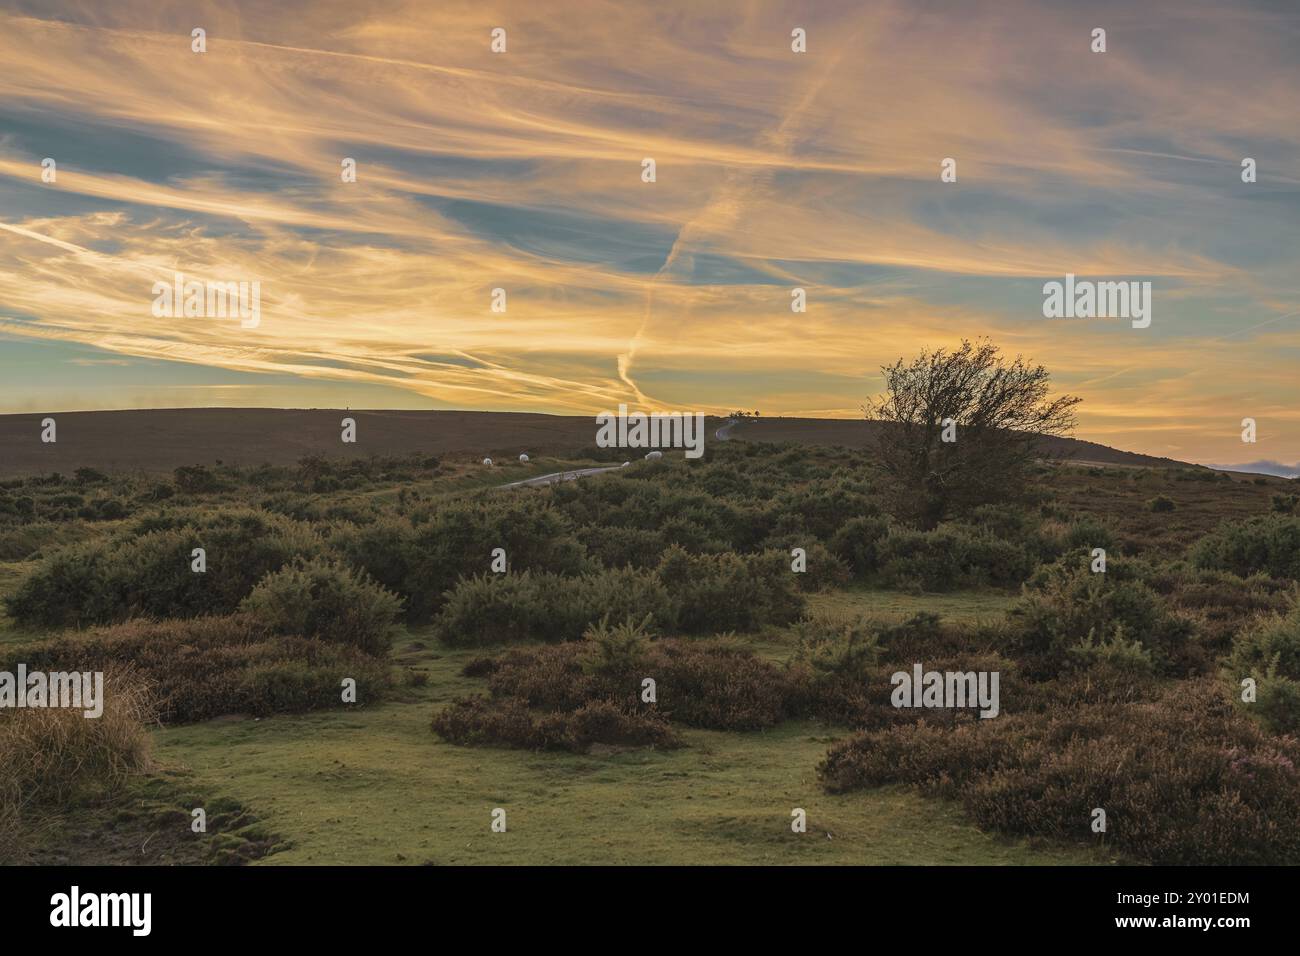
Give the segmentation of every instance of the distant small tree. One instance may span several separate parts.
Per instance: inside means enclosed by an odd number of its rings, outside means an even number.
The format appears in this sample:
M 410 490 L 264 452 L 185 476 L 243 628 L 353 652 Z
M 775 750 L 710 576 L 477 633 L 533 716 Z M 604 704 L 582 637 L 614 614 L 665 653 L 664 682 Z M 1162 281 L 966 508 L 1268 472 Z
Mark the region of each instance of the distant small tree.
M 1049 373 L 1043 366 L 1026 363 L 1020 356 L 1008 362 L 987 339 L 973 343 L 964 339 L 959 349 L 926 351 L 909 362 L 900 359 L 892 366 L 882 367 L 886 391 L 863 406 L 868 419 L 881 423 L 877 436 L 878 463 L 890 480 L 886 491 L 896 515 L 929 530 L 953 513 L 981 504 L 1010 498 L 1022 490 L 1029 464 L 1041 454 L 1041 438 L 1067 435 L 1076 425 L 1074 410 L 1081 400 L 1072 396 L 1048 399 Z

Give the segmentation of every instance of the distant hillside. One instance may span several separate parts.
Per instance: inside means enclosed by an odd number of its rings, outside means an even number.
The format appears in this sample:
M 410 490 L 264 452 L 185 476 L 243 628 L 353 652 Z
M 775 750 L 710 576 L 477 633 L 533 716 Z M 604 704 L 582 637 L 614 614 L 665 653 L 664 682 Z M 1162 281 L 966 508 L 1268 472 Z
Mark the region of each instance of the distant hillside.
M 1233 465 L 1223 464 L 1214 464 L 1207 466 L 1215 470 L 1235 473 L 1259 474 L 1285 478 L 1294 478 L 1300 475 L 1300 462 L 1294 465 L 1268 460 L 1262 460 L 1253 462 Z
M 475 455 L 564 454 L 595 445 L 595 417 L 470 411 L 338 410 L 207 408 L 56 413 L 57 443 L 41 443 L 41 414 L 0 415 L 0 474 L 70 473 L 78 467 L 165 472 L 181 465 L 222 462 L 241 465 L 290 464 L 309 454 L 336 456 L 469 453 Z M 744 423 L 732 433 L 733 439 L 862 447 L 871 442 L 873 424 L 858 420 L 775 418 Z M 1164 466 L 1183 463 L 1118 450 L 1090 442 L 1054 438 L 1045 445 L 1053 455 L 1102 464 Z M 357 421 L 357 444 L 342 444 L 340 420 L 349 416 Z M 710 417 L 707 423 L 708 441 L 725 421 Z
M 776 442 L 788 441 L 803 443 L 863 447 L 874 442 L 875 431 L 881 425 L 863 420 L 847 420 L 788 418 L 763 418 L 741 424 L 734 434 L 734 438 Z M 1106 464 L 1158 467 L 1198 467 L 1174 460 L 1118 450 L 1101 444 L 1075 439 L 1044 438 L 1041 445 L 1047 455 L 1076 461 Z

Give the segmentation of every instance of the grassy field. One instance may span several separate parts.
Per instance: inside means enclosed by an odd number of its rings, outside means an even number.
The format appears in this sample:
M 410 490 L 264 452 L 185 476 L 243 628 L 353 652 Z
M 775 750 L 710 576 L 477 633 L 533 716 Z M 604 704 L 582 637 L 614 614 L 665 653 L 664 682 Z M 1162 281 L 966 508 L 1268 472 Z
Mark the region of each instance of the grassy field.
M 620 863 L 1105 865 L 1138 861 L 1080 831 L 1071 843 L 975 826 L 968 806 L 895 783 L 838 791 L 817 773 L 820 763 L 863 730 L 786 715 L 760 731 L 710 730 L 679 722 L 680 749 L 595 744 L 584 752 L 451 744 L 430 727 L 434 715 L 465 694 L 487 694 L 488 679 L 463 675 L 467 662 L 508 650 L 496 640 L 474 648 L 439 642 L 436 624 L 408 620 L 399 628 L 386 664 L 399 679 L 384 700 L 339 707 L 335 679 L 304 713 L 226 714 L 227 698 L 193 724 L 171 720 L 150 730 L 156 765 L 116 797 L 77 808 L 42 836 L 44 855 L 57 861 L 98 863 L 417 864 L 585 864 Z M 465 519 L 467 499 L 512 516 L 494 535 L 511 533 L 530 501 L 569 515 L 558 536 L 594 548 L 639 522 L 662 523 L 702 552 L 736 546 L 754 522 L 767 522 L 769 549 L 795 542 L 832 542 L 848 509 L 868 504 L 851 451 L 774 448 L 745 458 L 741 442 L 728 442 L 716 461 L 689 471 L 666 461 L 544 492 L 492 490 L 505 482 L 601 462 L 579 457 L 503 458 L 491 469 L 463 456 L 415 463 L 373 463 L 367 472 L 322 470 L 314 461 L 271 475 L 217 469 L 211 489 L 181 487 L 159 498 L 154 477 L 134 474 L 9 482 L 12 515 L 0 531 L 0 599 L 42 575 L 61 548 L 143 541 L 142 524 L 169 513 L 211 515 L 253 507 L 330 548 L 346 530 L 400 528 L 409 561 L 464 526 L 450 523 L 420 538 L 443 511 Z M 940 560 L 953 543 L 981 542 L 984 531 L 1013 547 L 1065 553 L 1065 537 L 1082 527 L 1084 540 L 1110 533 L 1121 574 L 1126 555 L 1164 565 L 1164 598 L 1219 648 L 1254 615 L 1285 608 L 1289 580 L 1199 579 L 1184 563 L 1192 545 L 1224 523 L 1277 514 L 1295 485 L 1278 479 L 1216 478 L 1207 472 L 1075 465 L 1043 469 L 1038 498 L 1013 513 L 995 511 L 932 546 L 894 527 L 889 540 L 912 541 L 929 564 L 893 574 L 886 565 L 801 596 L 805 616 L 831 628 L 866 618 L 895 623 L 927 611 L 954 625 L 989 628 L 976 647 L 1012 651 L 1005 612 L 1022 599 L 1014 558 L 980 579 L 949 577 Z M 724 624 L 662 635 L 691 641 L 722 633 L 779 666 L 795 653 L 800 622 L 749 626 Z M 67 624 L 18 626 L 0 605 L 0 651 L 53 639 Z M 652 517 L 622 507 L 623 495 L 653 509 L 658 488 L 692 518 Z M 474 538 L 457 573 L 478 574 L 496 537 Z M 208 807 L 216 823 L 207 840 L 189 840 L 189 811 Z M 103 590 L 148 597 L 171 585 L 163 575 Z M 403 579 L 408 600 L 446 587 Z M 362 554 L 382 573 L 390 550 L 379 544 Z M 792 809 L 807 811 L 808 832 L 791 832 Z M 507 832 L 491 832 L 493 809 L 507 811 Z M 645 537 L 625 540 L 626 553 L 638 558 Z M 693 538 L 713 509 L 722 523 Z M 1155 497 L 1170 498 L 1172 510 L 1156 512 Z M 56 604 L 64 586 L 53 583 L 46 596 Z M 140 620 L 169 614 L 134 610 Z
M 188 768 L 193 788 L 248 805 L 290 848 L 262 859 L 262 864 L 464 864 L 735 863 L 746 864 L 1092 864 L 1114 862 L 1105 852 L 1029 844 L 988 835 L 964 821 L 958 807 L 891 786 L 868 794 L 828 795 L 817 785 L 814 768 L 837 733 L 820 725 L 798 722 L 755 734 L 686 731 L 687 748 L 671 751 L 610 748 L 584 755 L 451 746 L 435 737 L 428 724 L 435 705 L 483 685 L 458 673 L 474 651 L 443 651 L 414 639 L 397 653 L 396 662 L 428 673 L 428 684 L 375 707 L 255 720 L 237 717 L 157 731 L 158 756 L 167 763 Z M 994 602 L 987 595 L 947 596 L 944 604 L 984 609 Z M 795 806 L 807 810 L 808 832 L 792 833 L 790 812 Z M 490 814 L 498 806 L 507 811 L 507 833 L 490 832 Z M 844 604 L 861 603 L 872 596 L 860 593 L 838 596 Z M 780 648 L 779 638 L 761 645 Z
M 402 698 L 370 707 L 256 719 L 240 716 L 155 730 L 156 752 L 165 772 L 217 807 L 233 801 L 255 810 L 262 828 L 285 848 L 256 862 L 263 865 L 684 863 L 817 864 L 1105 864 L 1115 860 L 1106 852 L 1002 838 L 982 832 L 964 820 L 959 807 L 894 786 L 868 794 L 828 795 L 817 783 L 814 770 L 830 743 L 846 732 L 803 721 L 752 734 L 690 730 L 685 749 L 665 751 L 611 748 L 585 755 L 452 746 L 430 732 L 432 710 L 457 695 L 482 689 L 483 682 L 459 674 L 477 651 L 442 649 L 418 632 L 395 653 L 394 664 L 427 674 L 425 686 L 404 688 Z M 955 620 L 974 621 L 1000 614 L 1013 598 L 1002 591 L 919 595 L 855 589 L 810 596 L 816 611 L 901 618 L 925 609 Z M 768 632 L 746 639 L 765 658 L 784 661 L 792 649 L 785 634 Z M 0 597 L 15 586 L 32 562 L 0 564 Z M 106 845 L 102 862 L 122 862 L 138 849 L 122 840 Z M 189 820 L 171 807 L 160 815 L 164 827 L 187 831 Z M 507 810 L 508 832 L 492 834 L 489 815 L 496 806 Z M 790 810 L 807 810 L 808 833 L 792 833 Z M 38 635 L 0 626 L 0 642 L 20 642 Z M 525 472 L 543 474 L 550 466 L 537 463 Z

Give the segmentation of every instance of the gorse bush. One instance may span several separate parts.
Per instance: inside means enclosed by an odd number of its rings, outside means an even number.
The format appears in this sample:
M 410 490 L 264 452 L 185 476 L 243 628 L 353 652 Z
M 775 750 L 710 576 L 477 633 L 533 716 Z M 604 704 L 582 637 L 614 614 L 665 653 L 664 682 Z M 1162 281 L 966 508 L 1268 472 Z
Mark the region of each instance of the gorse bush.
M 241 609 L 279 634 L 315 637 L 331 642 L 352 646 L 371 654 L 387 653 L 402 606 L 401 599 L 362 573 L 340 564 L 320 559 L 297 559 L 291 564 L 266 576 L 241 603 Z
M 675 545 L 666 551 L 657 569 L 658 578 L 680 606 L 675 627 L 685 633 L 714 633 L 724 631 L 753 631 L 766 624 L 781 626 L 794 621 L 803 612 L 804 600 L 797 588 L 796 574 L 792 573 L 789 556 L 776 550 L 750 555 L 728 553 L 716 555 L 694 555 Z
M 671 628 L 677 619 L 678 605 L 654 573 L 627 568 L 570 578 L 544 573 L 490 574 L 464 579 L 447 594 L 444 608 L 434 623 L 434 634 L 448 645 L 482 645 L 537 640 L 552 642 L 579 639 L 588 627 L 604 619 L 623 621 L 628 619 L 643 620 L 649 614 L 653 628 Z
M 752 631 L 766 624 L 785 625 L 799 616 L 804 604 L 786 557 L 777 551 L 753 555 L 694 555 L 675 545 L 668 549 L 656 570 L 611 569 L 569 578 L 547 573 L 487 574 L 461 580 L 445 597 L 445 606 L 433 624 L 436 637 L 450 645 L 478 645 L 536 640 L 551 642 L 578 640 L 589 626 L 601 621 L 651 620 L 648 626 L 657 632 L 712 633 L 725 630 Z
M 651 531 L 638 528 L 596 525 L 590 525 L 580 529 L 579 536 L 589 554 L 608 568 L 619 568 L 628 566 L 636 568 L 654 568 L 659 562 L 668 544 L 663 531 Z
M 631 676 L 645 660 L 651 635 L 649 628 L 654 617 L 649 614 L 639 622 L 629 621 L 610 627 L 606 618 L 588 627 L 583 636 L 587 649 L 587 655 L 583 665 L 586 672 L 603 676 L 612 675 Z
M 825 617 L 815 617 L 797 622 L 791 630 L 797 642 L 791 660 L 793 664 L 808 666 L 814 673 L 866 682 L 881 658 L 881 626 L 865 619 L 853 620 L 837 620 Z
M 1112 563 L 1106 573 L 1092 573 L 1083 556 L 1041 570 L 1008 615 L 1016 652 L 1033 662 L 1031 670 L 1041 676 L 1053 676 L 1071 663 L 1085 663 L 1099 653 L 1121 656 L 1132 642 L 1137 641 L 1150 657 L 1153 666 L 1163 671 L 1191 671 L 1202 665 L 1202 653 L 1190 623 L 1171 614 L 1161 597 L 1117 563 Z
M 8 613 L 22 625 L 52 628 L 118 622 L 134 616 L 183 617 L 232 612 L 263 576 L 280 568 L 295 557 L 319 555 L 324 547 L 312 529 L 280 516 L 256 510 L 236 509 L 199 514 L 186 512 L 153 516 L 106 540 L 87 542 L 57 551 L 28 576 L 7 602 Z M 206 573 L 192 571 L 192 550 L 203 547 L 206 555 Z
M 875 545 L 881 580 L 887 587 L 915 582 L 928 591 L 948 591 L 963 587 L 1019 584 L 1031 574 L 1036 564 L 1036 555 L 1024 545 L 982 532 L 973 532 L 954 525 L 945 525 L 928 532 L 898 529 Z
M 841 530 L 847 517 L 871 518 L 881 516 L 880 504 L 860 485 L 840 479 L 818 479 L 786 492 L 776 499 L 776 510 L 783 515 L 798 515 L 803 530 L 822 541 L 829 541 Z
M 1285 615 L 1275 615 L 1257 623 L 1237 636 L 1223 668 L 1231 692 L 1241 704 L 1243 711 L 1258 717 L 1270 728 L 1279 733 L 1300 733 L 1300 607 Z M 1252 702 L 1241 701 L 1242 683 L 1247 677 L 1256 681 L 1256 700 Z
M 1215 532 L 1205 536 L 1192 550 L 1192 562 L 1199 567 L 1227 571 L 1244 577 L 1260 572 L 1279 578 L 1300 579 L 1300 516 L 1286 515 L 1270 515 L 1223 525 Z
M 494 496 L 451 501 L 431 513 L 426 521 L 414 526 L 402 519 L 384 518 L 364 527 L 341 529 L 331 536 L 331 546 L 346 559 L 404 598 L 410 623 L 426 622 L 441 609 L 444 597 L 460 580 L 488 570 L 493 548 L 503 548 L 511 571 L 533 570 L 567 576 L 597 570 L 567 517 L 540 498 Z
M 843 522 L 829 540 L 829 549 L 847 565 L 855 576 L 863 579 L 876 571 L 879 566 L 879 545 L 889 534 L 890 527 L 886 518 L 858 516 Z

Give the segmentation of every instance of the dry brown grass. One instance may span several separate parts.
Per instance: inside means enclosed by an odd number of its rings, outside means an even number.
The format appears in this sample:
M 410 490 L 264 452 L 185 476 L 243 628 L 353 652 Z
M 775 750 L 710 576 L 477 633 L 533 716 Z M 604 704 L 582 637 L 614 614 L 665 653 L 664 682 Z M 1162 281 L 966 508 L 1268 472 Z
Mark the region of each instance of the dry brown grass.
M 1181 558 L 1188 547 L 1223 523 L 1271 513 L 1272 495 L 1294 489 L 1296 484 L 1280 478 L 1265 477 L 1257 484 L 1254 477 L 1233 476 L 1233 480 L 1178 480 L 1192 473 L 1168 469 L 1087 468 L 1071 466 L 1058 468 L 1042 480 L 1059 505 L 1071 512 L 1094 515 L 1112 528 L 1124 553 L 1171 559 Z M 1168 512 L 1151 512 L 1146 502 L 1160 494 L 1174 501 L 1175 509 Z
M 152 692 L 148 684 L 129 668 L 119 667 L 104 673 L 103 712 L 97 719 L 84 717 L 82 710 L 56 707 L 0 711 L 0 859 L 9 858 L 23 839 L 40 828 L 43 818 L 69 809 L 79 801 L 120 789 L 132 776 L 152 770 L 151 739 L 147 729 L 153 718 Z

